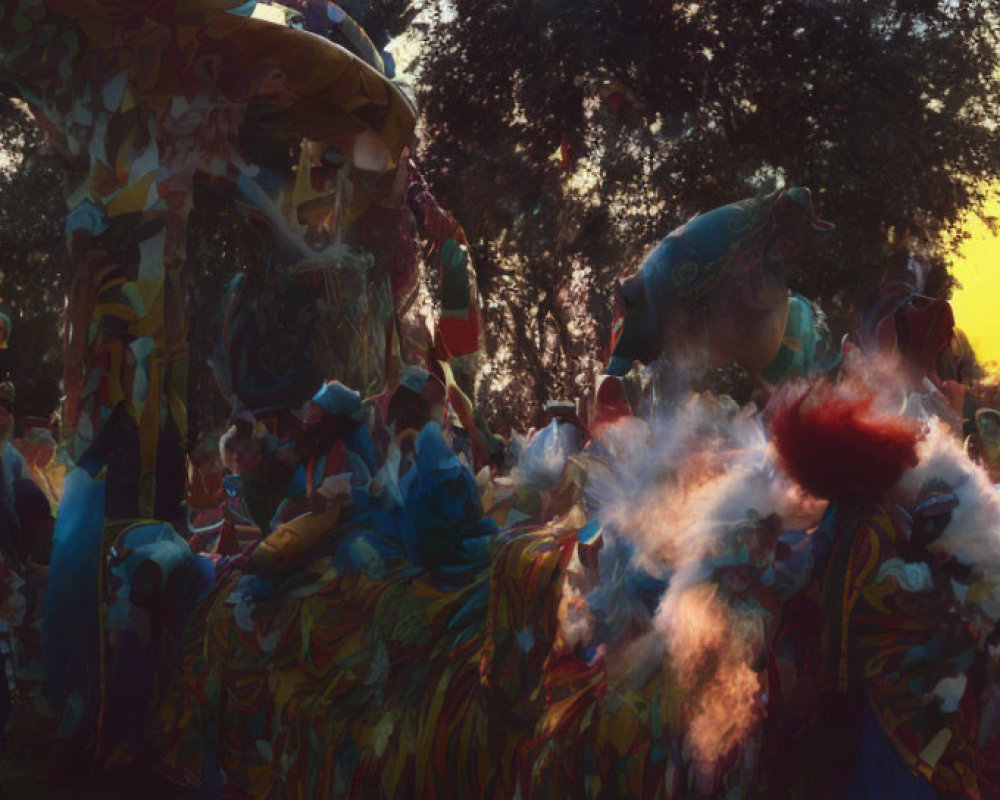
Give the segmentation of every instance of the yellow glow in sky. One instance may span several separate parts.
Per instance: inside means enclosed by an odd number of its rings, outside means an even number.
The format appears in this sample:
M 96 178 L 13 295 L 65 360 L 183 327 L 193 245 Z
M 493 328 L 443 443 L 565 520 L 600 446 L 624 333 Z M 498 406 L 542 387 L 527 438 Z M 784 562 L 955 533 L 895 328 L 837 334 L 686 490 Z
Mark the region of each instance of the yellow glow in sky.
M 252 17 L 281 25 L 287 24 L 287 17 L 288 11 L 284 7 L 277 5 L 263 5 L 259 4 L 253 10 Z
M 993 363 L 990 371 L 996 374 L 1000 360 L 1000 236 L 994 235 L 977 216 L 971 214 L 963 227 L 970 235 L 951 262 L 953 272 L 963 286 L 953 294 L 952 303 L 957 326 L 966 332 L 981 364 Z M 985 207 L 986 215 L 1000 218 L 1000 197 L 994 196 Z

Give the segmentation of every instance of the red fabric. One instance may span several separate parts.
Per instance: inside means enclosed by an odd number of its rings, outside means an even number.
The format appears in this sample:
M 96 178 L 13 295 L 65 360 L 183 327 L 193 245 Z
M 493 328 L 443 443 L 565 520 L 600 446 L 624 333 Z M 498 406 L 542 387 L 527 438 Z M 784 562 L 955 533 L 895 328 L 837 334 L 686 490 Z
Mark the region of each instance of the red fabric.
M 570 171 L 572 167 L 572 152 L 568 141 L 564 138 L 563 138 L 560 145 L 560 151 L 561 163 L 564 171 Z
M 614 423 L 623 417 L 632 416 L 632 410 L 626 395 L 625 389 L 621 380 L 614 376 L 603 376 L 596 390 L 594 402 L 594 415 L 591 424 L 593 428 L 597 429 L 604 425 Z
M 913 295 L 899 308 L 879 321 L 875 329 L 875 339 L 879 348 L 886 352 L 898 352 L 917 373 L 917 379 L 925 375 L 940 383 L 938 360 L 950 345 L 954 332 L 954 315 L 950 304 L 943 300 Z
M 602 358 L 605 363 L 610 359 L 615 350 L 624 328 L 624 310 L 621 308 L 620 303 L 616 303 L 616 307 L 612 323 L 610 341 L 606 351 L 602 353 Z
M 444 360 L 470 354 L 475 352 L 479 349 L 480 321 L 478 309 L 473 306 L 466 318 L 447 316 L 442 315 L 438 322 L 438 335 L 436 344 L 440 344 L 447 356 Z
M 907 468 L 917 465 L 916 446 L 921 434 L 916 421 L 904 417 L 880 415 L 872 410 L 874 396 L 869 392 L 849 384 L 832 385 L 824 380 L 807 387 L 800 385 L 787 388 L 776 396 L 772 428 L 776 448 L 785 469 L 805 489 L 818 497 L 841 501 L 876 500 L 884 497 Z
M 215 551 L 218 555 L 235 555 L 239 553 L 241 548 L 237 538 L 235 528 L 229 520 L 225 520 L 221 526 L 219 538 Z

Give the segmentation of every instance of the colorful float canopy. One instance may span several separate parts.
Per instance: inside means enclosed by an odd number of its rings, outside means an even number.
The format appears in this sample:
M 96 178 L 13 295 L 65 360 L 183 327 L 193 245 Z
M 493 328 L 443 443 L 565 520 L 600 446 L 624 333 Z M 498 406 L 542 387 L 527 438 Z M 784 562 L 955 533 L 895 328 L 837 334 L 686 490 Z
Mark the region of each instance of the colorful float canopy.
M 150 9 L 120 0 L 45 0 L 27 5 L 1 0 L 0 23 L 13 29 L 44 13 L 62 33 L 62 42 L 70 42 L 72 73 L 83 67 L 105 71 L 95 82 L 103 85 L 103 111 L 126 116 L 137 104 L 170 109 L 171 116 L 201 121 L 206 104 L 219 109 L 220 125 L 177 131 L 178 139 L 191 141 L 191 149 L 212 151 L 211 177 L 236 179 L 256 176 L 256 166 L 243 150 L 289 152 L 282 145 L 298 145 L 303 139 L 315 143 L 310 154 L 313 166 L 347 164 L 353 184 L 348 217 L 353 219 L 389 188 L 403 150 L 412 142 L 416 113 L 407 96 L 372 65 L 322 36 L 243 15 L 249 5 L 235 0 L 198 0 L 153 4 Z M 35 81 L 39 71 L 57 66 L 40 62 L 65 54 L 30 57 L 30 51 L 50 35 L 42 25 L 26 38 L 8 44 L 0 37 L 3 68 L 17 80 L 20 72 L 26 85 Z M 28 97 L 29 103 L 52 111 L 65 94 L 58 81 L 48 81 L 40 96 Z M 105 158 L 109 167 L 134 168 L 128 164 L 118 164 L 117 152 L 91 153 Z M 235 116 L 238 127 L 238 143 L 225 135 Z M 333 194 L 333 186 L 313 186 L 315 195 Z M 58 128 L 73 127 L 72 120 L 56 120 Z M 74 112 L 64 107 L 58 116 Z

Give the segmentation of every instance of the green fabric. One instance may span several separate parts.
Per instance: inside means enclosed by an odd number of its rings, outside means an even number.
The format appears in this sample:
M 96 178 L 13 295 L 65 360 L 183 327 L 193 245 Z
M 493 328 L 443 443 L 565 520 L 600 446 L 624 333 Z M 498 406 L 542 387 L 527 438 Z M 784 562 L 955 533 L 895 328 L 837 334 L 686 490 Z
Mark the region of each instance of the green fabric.
M 762 372 L 763 377 L 772 384 L 795 377 L 806 377 L 815 371 L 817 364 L 817 352 L 820 341 L 820 336 L 817 326 L 817 315 L 811 303 L 800 295 L 792 295 L 789 301 L 789 312 L 783 341 L 775 358 Z

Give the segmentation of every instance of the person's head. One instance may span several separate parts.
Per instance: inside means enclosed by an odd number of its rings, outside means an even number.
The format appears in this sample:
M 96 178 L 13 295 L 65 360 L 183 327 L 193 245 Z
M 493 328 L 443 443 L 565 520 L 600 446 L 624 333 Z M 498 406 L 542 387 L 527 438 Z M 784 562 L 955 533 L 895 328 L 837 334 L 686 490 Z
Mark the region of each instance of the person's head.
M 299 435 L 299 444 L 305 453 L 318 455 L 328 450 L 335 441 L 344 439 L 357 429 L 358 423 L 347 417 L 332 414 L 314 403 L 309 403 L 306 408 L 304 423 Z
M 29 463 L 42 469 L 51 462 L 55 455 L 57 447 L 56 442 L 49 431 L 44 428 L 36 427 L 30 429 L 26 437 L 24 455 Z
M 298 436 L 298 444 L 307 455 L 316 455 L 329 449 L 334 441 L 348 436 L 357 429 L 365 414 L 360 394 L 338 381 L 328 381 L 322 386 L 305 406 L 302 417 L 303 424 Z
M 199 438 L 189 454 L 188 459 L 194 468 L 208 475 L 220 474 L 223 470 L 221 460 L 220 444 L 222 436 L 215 431 Z
M 393 389 L 386 416 L 386 423 L 394 426 L 397 434 L 407 430 L 418 431 L 431 420 L 442 424 L 445 395 L 445 388 L 441 380 L 435 375 L 419 367 L 407 366 L 403 371 L 399 385 Z
M 976 412 L 975 421 L 981 444 L 983 454 L 988 464 L 996 467 L 1000 461 L 1000 412 L 991 408 L 981 408 Z
M 236 475 L 242 475 L 253 471 L 262 461 L 260 442 L 255 434 L 253 425 L 243 420 L 238 420 L 221 437 L 219 443 L 219 450 L 222 461 L 226 468 Z

